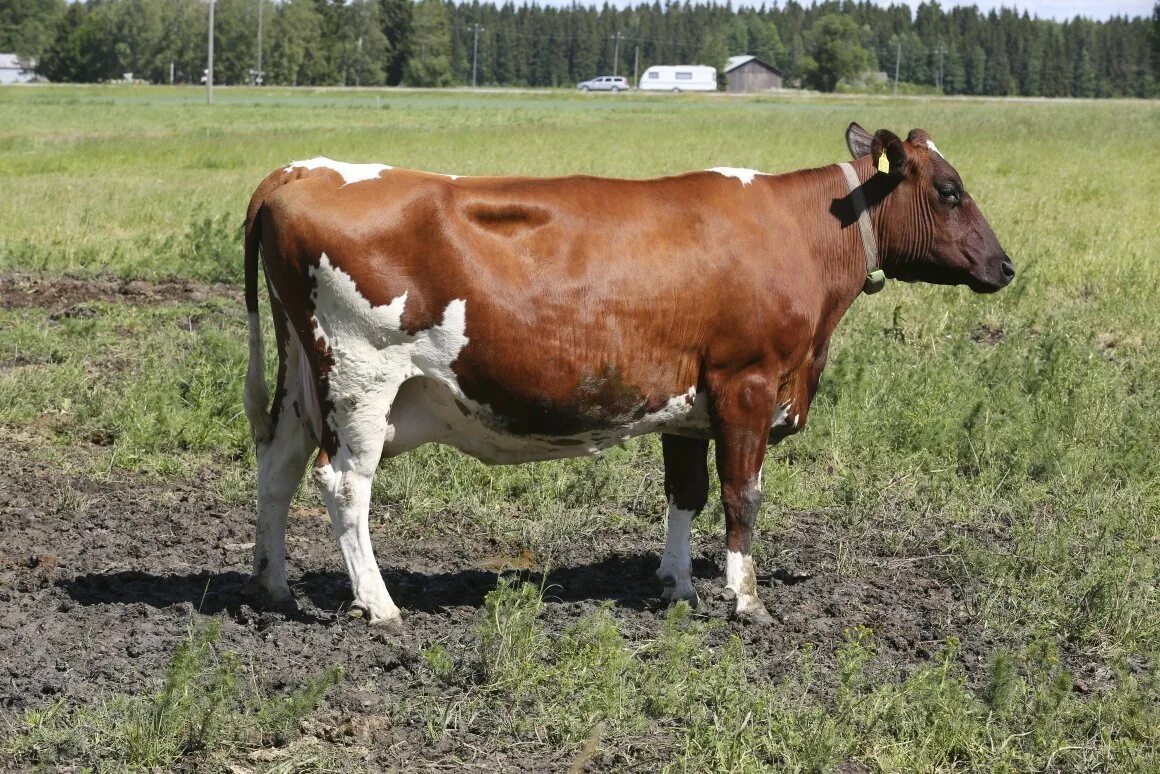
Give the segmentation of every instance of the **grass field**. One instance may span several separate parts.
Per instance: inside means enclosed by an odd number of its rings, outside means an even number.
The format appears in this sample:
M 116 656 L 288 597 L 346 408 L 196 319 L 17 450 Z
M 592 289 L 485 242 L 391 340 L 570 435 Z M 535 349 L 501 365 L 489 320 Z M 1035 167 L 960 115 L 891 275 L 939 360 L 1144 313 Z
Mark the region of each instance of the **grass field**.
M 181 727 L 139 720 L 171 699 L 163 659 L 131 684 L 9 700 L 1 762 L 15 769 L 34 764 L 174 765 L 378 768 L 400 755 L 406 769 L 469 763 L 511 770 L 585 762 L 593 770 L 1160 770 L 1160 241 L 1155 180 L 1160 179 L 1160 103 L 675 97 L 224 89 L 211 109 L 197 90 L 133 87 L 0 88 L 0 436 L 30 470 L 53 470 L 2 495 L 0 515 L 29 512 L 29 489 L 56 487 L 55 519 L 87 519 L 104 506 L 83 496 L 125 482 L 159 494 L 200 481 L 238 519 L 251 507 L 254 465 L 240 399 L 246 357 L 239 228 L 250 191 L 273 167 L 318 155 L 461 174 L 596 174 L 639 178 L 719 165 L 776 172 L 844 160 L 844 126 L 928 130 L 975 195 L 1020 273 L 1009 290 L 982 298 L 962 289 L 896 285 L 858 301 L 838 330 L 808 430 L 769 451 L 758 561 L 773 577 L 767 603 L 779 621 L 769 633 L 745 631 L 716 614 L 639 607 L 660 588 L 598 586 L 570 613 L 553 588 L 608 557 L 603 548 L 632 535 L 632 552 L 660 554 L 663 501 L 658 442 L 644 438 L 597 459 L 494 469 L 434 446 L 383 464 L 375 489 L 376 545 L 414 554 L 447 532 L 532 559 L 521 573 L 494 574 L 460 621 L 417 614 L 406 683 L 395 682 L 376 710 L 399 735 L 393 743 L 311 734 L 310 713 L 358 715 L 356 700 L 321 695 L 336 678 L 327 652 L 270 680 L 258 663 L 244 693 L 222 677 L 247 646 L 229 627 L 254 626 L 236 606 L 189 613 L 161 642 L 179 672 L 192 650 L 211 648 L 220 660 L 186 682 L 207 695 L 180 708 L 197 716 Z M 64 594 L 71 568 L 35 584 L 13 542 L 0 548 L 0 593 L 11 603 L 30 593 Z M 715 496 L 693 530 L 705 562 L 720 561 L 724 517 Z M 261 717 L 287 717 L 278 690 L 289 685 L 311 696 L 294 706 L 301 725 L 271 736 Z M 931 638 L 896 636 L 897 620 L 921 609 Z M 118 732 L 150 736 L 149 758 L 124 758 Z M 822 589 L 878 589 L 845 609 Z M 344 681 L 372 694 L 377 673 L 352 670 Z M 831 628 L 794 623 L 798 601 Z M 325 628 L 343 639 L 363 623 L 341 621 Z M 777 568 L 810 574 L 808 582 L 782 583 Z M 317 509 L 314 491 L 302 488 L 298 508 Z M 365 649 L 396 647 L 366 634 Z M 719 586 L 710 566 L 698 589 Z M 148 565 L 160 582 L 177 569 Z M 225 622 L 221 644 L 203 632 Z M 140 530 L 128 515 L 110 529 Z

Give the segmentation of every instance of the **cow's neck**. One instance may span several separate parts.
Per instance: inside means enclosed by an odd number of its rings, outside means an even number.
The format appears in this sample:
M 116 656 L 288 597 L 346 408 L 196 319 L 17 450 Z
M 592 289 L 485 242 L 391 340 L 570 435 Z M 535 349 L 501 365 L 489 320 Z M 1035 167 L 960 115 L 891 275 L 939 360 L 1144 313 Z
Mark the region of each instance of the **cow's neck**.
M 767 183 L 781 206 L 785 206 L 788 200 L 794 212 L 802 214 L 796 221 L 804 239 L 809 261 L 820 267 L 823 284 L 821 301 L 820 334 L 827 337 L 849 306 L 862 294 L 867 274 L 866 255 L 860 234 L 855 211 L 843 209 L 849 205 L 849 190 L 843 172 L 834 164 L 825 167 L 803 170 L 767 178 Z M 861 181 L 867 180 L 872 174 L 869 156 L 851 162 Z M 878 233 L 877 208 L 872 202 L 870 208 L 872 228 L 876 239 Z

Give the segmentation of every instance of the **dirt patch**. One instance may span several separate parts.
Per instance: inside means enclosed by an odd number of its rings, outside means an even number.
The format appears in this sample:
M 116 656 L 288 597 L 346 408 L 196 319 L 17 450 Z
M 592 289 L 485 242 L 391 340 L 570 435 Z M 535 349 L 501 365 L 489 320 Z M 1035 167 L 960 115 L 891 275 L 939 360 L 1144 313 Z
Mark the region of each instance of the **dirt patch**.
M 54 318 L 91 316 L 94 312 L 85 305 L 95 301 L 115 303 L 120 302 L 136 305 L 199 303 L 213 297 L 223 297 L 241 301 L 241 290 L 222 284 L 208 285 L 187 280 L 171 280 L 156 282 L 106 278 L 51 277 L 42 274 L 0 273 L 0 308 L 7 309 L 37 307 L 49 310 Z
M 0 519 L 6 536 L 0 547 L 0 669 L 0 721 L 62 695 L 81 701 L 114 692 L 154 690 L 174 647 L 186 636 L 192 619 L 214 615 L 222 620 L 221 647 L 242 654 L 274 687 L 293 686 L 337 662 L 346 668 L 346 679 L 328 696 L 317 736 L 366 749 L 369 765 L 413 768 L 459 760 L 464 750 L 429 741 L 425 730 L 399 716 L 398 699 L 445 702 L 444 689 L 425 679 L 419 665 L 420 649 L 437 642 L 451 648 L 470 644 L 485 594 L 497 584 L 498 572 L 519 572 L 534 582 L 541 581 L 542 560 L 523 548 L 456 531 L 392 543 L 380 531 L 375 544 L 386 582 L 405 615 L 407 630 L 400 637 L 346 617 L 350 588 L 324 512 L 318 508 L 295 509 L 289 527 L 290 578 L 302 609 L 291 617 L 255 610 L 239 602 L 249 570 L 253 538 L 251 510 L 218 499 L 213 471 L 183 482 L 122 473 L 99 478 L 71 477 L 40 461 L 14 436 L 12 457 L 0 472 Z M 720 539 L 703 539 L 695 547 L 695 576 L 705 615 L 725 622 L 713 635 L 716 645 L 735 632 L 746 642 L 756 668 L 775 678 L 791 669 L 802 646 L 812 642 L 821 650 L 837 646 L 848 628 L 862 624 L 876 631 L 886 669 L 901 672 L 926 660 L 949 635 L 982 645 L 974 634 L 962 630 L 967 593 L 950 581 L 939 557 L 866 555 L 848 572 L 838 573 L 823 516 L 803 515 L 775 543 L 793 546 L 794 567 L 768 568 L 759 591 L 778 622 L 766 629 L 726 621 L 732 602 L 721 588 Z M 620 628 L 630 637 L 654 639 L 666 612 L 654 574 L 661 546 L 653 537 L 631 532 L 608 532 L 556 555 L 547 583 L 546 626 L 557 633 L 610 599 Z M 503 770 L 527 770 L 528 759 L 475 762 Z M 560 768 L 560 760 L 540 762 Z
M 970 334 L 972 341 L 978 344 L 986 346 L 995 346 L 1007 340 L 1007 335 L 1005 331 L 1000 328 L 987 325 L 982 325 Z

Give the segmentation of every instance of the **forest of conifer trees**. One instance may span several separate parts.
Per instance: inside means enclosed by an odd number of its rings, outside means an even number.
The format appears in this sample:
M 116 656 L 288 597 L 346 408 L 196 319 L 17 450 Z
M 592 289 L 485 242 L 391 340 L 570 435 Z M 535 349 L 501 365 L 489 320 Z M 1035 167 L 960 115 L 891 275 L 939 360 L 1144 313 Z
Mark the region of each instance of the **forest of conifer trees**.
M 1160 92 L 1160 2 L 1150 18 L 1045 20 L 1011 10 L 983 13 L 972 6 L 943 9 L 938 3 L 880 5 L 866 2 L 775 3 L 754 8 L 700 3 L 647 4 L 622 9 L 575 4 L 565 7 L 423 0 L 215 0 L 215 83 L 254 83 L 258 69 L 260 15 L 263 81 L 271 85 L 464 85 L 472 82 L 473 44 L 478 33 L 477 81 L 480 85 L 559 87 L 614 70 L 630 77 L 652 64 L 699 63 L 723 68 L 727 56 L 751 53 L 784 70 L 788 79 L 810 88 L 829 90 L 864 71 L 899 71 L 902 82 L 950 94 L 1103 97 L 1156 97 Z M 6 0 L 0 8 L 0 48 L 37 61 L 37 73 L 52 81 L 97 82 L 131 77 L 155 83 L 197 83 L 203 80 L 207 31 L 206 0 Z M 844 55 L 835 62 L 835 42 Z

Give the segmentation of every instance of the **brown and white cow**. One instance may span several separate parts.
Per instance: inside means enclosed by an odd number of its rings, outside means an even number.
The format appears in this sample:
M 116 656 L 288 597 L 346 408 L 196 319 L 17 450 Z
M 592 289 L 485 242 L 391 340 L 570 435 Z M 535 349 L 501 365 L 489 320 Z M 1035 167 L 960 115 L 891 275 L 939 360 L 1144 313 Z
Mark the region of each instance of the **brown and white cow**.
M 488 463 L 509 464 L 592 454 L 640 433 L 662 433 L 669 532 L 658 572 L 668 599 L 696 601 L 689 552 L 690 522 L 707 502 L 709 441 L 713 439 L 727 522 L 725 580 L 742 618 L 769 620 L 757 591 L 751 545 L 766 447 L 803 428 L 826 358 L 830 335 L 852 301 L 886 277 L 996 291 L 1012 281 L 1013 265 L 955 171 L 921 129 L 903 141 L 885 129 L 873 135 L 852 123 L 845 136 L 855 161 L 776 176 L 728 167 L 658 179 L 459 177 L 317 158 L 278 169 L 261 183 L 250 202 L 246 223 L 246 297 L 250 327 L 250 361 L 244 401 L 257 447 L 259 486 L 255 566 L 246 594 L 261 605 L 293 606 L 285 572 L 285 527 L 289 502 L 314 451 L 313 477 L 328 508 L 353 587 L 354 605 L 374 622 L 401 622 L 375 561 L 367 522 L 372 480 L 382 455 L 395 456 L 430 442 L 445 443 Z M 258 312 L 258 269 L 262 263 L 271 300 L 279 363 L 273 402 L 268 399 Z

